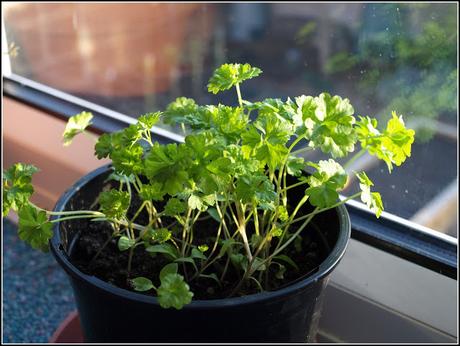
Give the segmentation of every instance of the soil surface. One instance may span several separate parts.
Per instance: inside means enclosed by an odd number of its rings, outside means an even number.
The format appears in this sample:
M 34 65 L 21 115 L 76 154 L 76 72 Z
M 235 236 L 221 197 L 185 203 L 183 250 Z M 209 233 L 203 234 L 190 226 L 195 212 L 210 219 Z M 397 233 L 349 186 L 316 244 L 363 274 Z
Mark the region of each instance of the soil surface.
M 106 222 L 92 222 L 87 219 L 66 221 L 62 227 L 78 230 L 75 234 L 77 238 L 72 247 L 70 258 L 71 262 L 80 270 L 88 275 L 92 275 L 121 288 L 132 290 L 129 279 L 141 276 L 149 278 L 157 287 L 160 285 L 158 277 L 161 270 L 170 261 L 164 254 L 157 254 L 153 255 L 145 251 L 145 247 L 141 245 L 136 247 L 133 254 L 131 271 L 128 276 L 128 266 L 129 250 L 121 252 L 117 246 L 118 237 L 110 240 L 113 230 L 110 224 Z M 298 266 L 298 271 L 287 263 L 283 263 L 286 268 L 283 278 L 277 277 L 279 266 L 275 265 L 270 266 L 267 281 L 263 280 L 268 290 L 275 290 L 293 283 L 308 276 L 318 270 L 318 266 L 328 255 L 330 251 L 330 245 L 335 242 L 337 231 L 329 232 L 322 224 L 332 215 L 327 216 L 322 213 L 313 219 L 310 228 L 306 228 L 301 234 L 301 241 L 294 242 L 289 246 L 284 254 L 290 257 Z M 186 279 L 193 275 L 194 271 L 192 264 L 187 263 L 179 265 L 179 273 L 185 276 L 186 280 L 194 294 L 194 300 L 218 299 L 227 297 L 241 278 L 242 272 L 231 264 L 221 286 L 213 279 L 200 277 L 191 281 Z M 197 223 L 194 229 L 194 245 L 208 244 L 211 249 L 216 234 L 217 224 L 212 218 Z M 222 272 L 227 256 L 225 256 L 206 269 L 204 274 L 216 273 L 218 276 Z M 261 292 L 255 282 L 250 280 L 246 286 L 238 294 L 245 295 Z M 141 203 L 136 196 L 127 216 L 132 216 Z M 147 214 L 141 214 L 135 221 L 139 224 L 147 224 Z M 163 224 L 170 224 L 173 220 L 163 219 Z M 249 224 L 247 233 L 250 239 L 252 230 Z M 181 238 L 180 232 L 173 233 L 173 237 Z M 148 291 L 144 294 L 152 295 L 153 291 Z M 198 267 L 201 260 L 196 260 Z

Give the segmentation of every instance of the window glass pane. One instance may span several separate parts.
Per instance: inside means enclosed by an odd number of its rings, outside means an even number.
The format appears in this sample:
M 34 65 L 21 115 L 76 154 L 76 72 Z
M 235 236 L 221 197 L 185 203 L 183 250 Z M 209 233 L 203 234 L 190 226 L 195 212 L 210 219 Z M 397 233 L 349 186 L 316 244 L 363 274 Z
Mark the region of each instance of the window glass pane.
M 408 126 L 416 129 L 417 134 L 411 157 L 402 167 L 396 167 L 390 176 L 385 164 L 367 155 L 355 162 L 355 168 L 366 167 L 382 195 L 386 211 L 456 237 L 457 181 L 457 4 L 451 3 L 316 3 L 228 3 L 224 4 L 188 3 L 181 4 L 151 3 L 130 4 L 60 3 L 16 3 L 5 5 L 4 22 L 8 43 L 18 47 L 17 55 L 10 55 L 12 72 L 135 117 L 148 111 L 162 109 L 178 96 L 192 97 L 200 104 L 223 102 L 236 105 L 236 96 L 232 91 L 214 96 L 206 91 L 206 84 L 214 68 L 225 62 L 248 62 L 264 71 L 262 76 L 242 85 L 243 98 L 254 100 L 271 97 L 283 98 L 301 95 L 317 95 L 323 91 L 349 98 L 357 115 L 375 116 L 383 123 L 389 119 L 392 109 L 403 115 Z M 344 193 L 349 195 L 358 188 L 355 181 Z

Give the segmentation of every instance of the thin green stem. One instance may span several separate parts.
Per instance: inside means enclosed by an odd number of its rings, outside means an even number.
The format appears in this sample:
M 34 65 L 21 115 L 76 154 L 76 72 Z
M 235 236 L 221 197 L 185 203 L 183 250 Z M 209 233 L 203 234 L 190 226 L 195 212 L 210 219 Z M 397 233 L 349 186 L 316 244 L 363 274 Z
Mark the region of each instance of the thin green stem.
M 190 217 L 191 215 L 192 209 L 188 208 L 188 209 L 185 222 L 184 223 L 182 235 L 182 239 L 183 241 L 181 251 L 181 256 L 184 257 L 185 257 L 185 253 L 187 244 L 187 235 Z
M 220 282 L 222 282 L 227 272 L 230 261 L 230 256 L 227 256 L 227 259 L 222 273 L 220 278 L 219 279 Z
M 333 205 L 326 208 L 321 209 L 316 212 L 313 212 L 295 219 L 288 223 L 290 224 L 297 223 L 295 222 L 301 221 L 307 218 L 311 215 L 315 215 L 327 210 L 334 208 L 345 203 L 349 200 L 353 199 L 361 195 L 361 192 L 359 192 L 349 197 L 338 202 Z
M 67 211 L 59 212 L 49 211 L 45 209 L 39 207 L 31 202 L 29 202 L 31 206 L 32 206 L 38 210 L 40 211 L 44 211 L 49 215 L 67 215 L 86 214 L 90 214 L 100 216 L 105 214 L 102 213 L 97 211 L 87 210 Z
M 249 261 L 252 261 L 252 256 L 246 231 L 245 214 L 245 205 L 238 202 L 237 203 L 236 208 L 238 219 L 237 226 L 238 224 L 238 231 L 240 234 L 242 238 L 245 250 Z
M 132 265 L 132 261 L 134 250 L 134 246 L 132 246 L 129 251 L 128 263 L 127 272 L 127 278 L 131 277 L 130 276 L 131 269 Z
M 259 220 L 257 208 L 254 204 L 253 209 L 254 221 L 255 231 L 256 235 L 260 235 L 259 226 Z
M 131 219 L 131 222 L 133 222 L 139 215 L 143 209 L 146 205 L 148 201 L 144 201 L 139 208 L 135 214 Z
M 282 164 L 280 167 L 278 174 L 278 178 L 280 181 L 283 174 L 285 169 L 286 169 L 286 165 L 289 158 L 290 154 L 293 149 L 301 140 L 305 138 L 304 136 L 298 136 L 293 142 L 288 149 L 288 152 L 284 159 Z
M 364 149 L 362 149 L 352 157 L 349 161 L 344 164 L 343 168 L 346 170 L 352 165 L 355 161 L 366 153 L 366 150 Z
M 265 260 L 261 262 L 261 265 L 267 262 L 282 251 L 291 243 L 295 240 L 295 239 L 303 230 L 308 224 L 316 213 L 317 213 L 318 207 L 316 207 L 314 211 L 315 212 L 310 213 L 308 218 L 305 221 L 299 228 L 283 245 L 278 248 L 269 256 Z M 255 270 L 257 269 L 256 267 Z
M 52 220 L 49 222 L 54 223 L 69 220 L 76 219 L 91 218 L 95 218 L 95 216 L 93 215 L 73 215 L 75 216 L 70 216 L 64 217 L 57 219 Z
M 307 184 L 309 183 L 305 180 L 301 181 L 286 187 L 280 191 L 284 192 L 290 189 L 303 185 Z
M 241 107 L 243 107 L 243 102 L 240 89 L 239 83 L 238 83 L 235 85 L 238 99 L 239 105 Z

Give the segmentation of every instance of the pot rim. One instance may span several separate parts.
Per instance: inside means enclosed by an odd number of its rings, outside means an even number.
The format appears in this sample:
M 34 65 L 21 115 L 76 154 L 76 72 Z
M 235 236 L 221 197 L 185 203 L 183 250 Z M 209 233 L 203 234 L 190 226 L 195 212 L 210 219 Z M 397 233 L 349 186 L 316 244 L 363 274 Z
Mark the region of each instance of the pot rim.
M 278 290 L 257 293 L 239 297 L 205 300 L 194 300 L 189 304 L 184 306 L 183 309 L 219 308 L 223 306 L 236 306 L 276 299 L 295 294 L 302 289 L 326 277 L 337 265 L 343 256 L 347 247 L 351 232 L 351 225 L 348 212 L 344 204 L 333 209 L 337 212 L 340 230 L 337 241 L 334 247 L 326 259 L 319 265 L 319 269 L 314 273 L 308 277 Z M 110 284 L 94 276 L 91 276 L 83 273 L 71 263 L 61 245 L 61 239 L 59 229 L 61 223 L 56 223 L 53 227 L 53 236 L 49 243 L 51 251 L 57 261 L 70 276 L 89 285 L 93 286 L 110 294 L 123 298 L 159 306 L 158 297 L 150 296 L 121 288 Z M 81 178 L 66 191 L 59 199 L 54 207 L 53 211 L 63 211 L 65 206 L 74 193 L 84 187 L 89 181 L 106 172 L 113 166 L 109 163 L 89 173 Z M 52 216 L 53 220 L 58 216 Z

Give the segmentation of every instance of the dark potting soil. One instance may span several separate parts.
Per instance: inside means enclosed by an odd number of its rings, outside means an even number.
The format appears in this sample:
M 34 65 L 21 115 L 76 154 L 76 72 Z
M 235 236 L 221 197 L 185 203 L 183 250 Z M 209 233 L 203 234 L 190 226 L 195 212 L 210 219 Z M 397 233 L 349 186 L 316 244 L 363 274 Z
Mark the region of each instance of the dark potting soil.
M 131 270 L 128 277 L 128 269 L 129 251 L 119 251 L 117 244 L 118 238 L 114 238 L 109 241 L 113 232 L 111 225 L 106 222 L 92 222 L 87 219 L 64 221 L 65 226 L 77 230 L 76 234 L 77 238 L 70 253 L 70 260 L 81 271 L 121 288 L 132 290 L 129 279 L 141 276 L 151 279 L 155 286 L 161 285 L 158 278 L 160 270 L 171 261 L 162 254 L 151 254 L 144 250 L 144 246 L 137 246 L 134 250 L 132 261 Z M 334 241 L 334 236 L 320 225 L 324 224 L 327 219 L 327 215 L 319 214 L 301 234 L 301 240 L 292 243 L 286 250 L 284 254 L 290 257 L 297 266 L 298 270 L 286 263 L 281 263 L 287 268 L 282 278 L 276 277 L 280 266 L 270 265 L 268 279 L 262 283 L 268 284 L 268 290 L 275 290 L 305 278 L 317 271 L 319 265 L 330 253 L 329 245 Z M 191 281 L 187 280 L 195 272 L 191 263 L 184 263 L 179 266 L 180 274 L 184 275 L 196 300 L 220 299 L 228 297 L 241 277 L 243 273 L 230 264 L 221 287 L 214 279 L 199 277 Z M 194 244 L 198 245 L 207 244 L 211 249 L 218 225 L 213 219 L 209 218 L 196 224 L 194 230 Z M 226 260 L 226 255 L 205 271 L 204 274 L 221 273 Z M 252 294 L 261 291 L 253 281 L 249 280 L 247 285 L 240 291 L 240 295 Z M 133 204 L 127 215 L 132 217 L 142 201 L 133 195 Z M 135 221 L 140 224 L 147 224 L 147 215 L 142 212 Z M 164 226 L 172 223 L 173 219 L 163 219 Z M 251 228 L 249 224 L 247 236 L 251 237 Z M 176 234 L 172 235 L 180 238 L 180 233 Z M 144 294 L 154 294 L 151 290 Z

